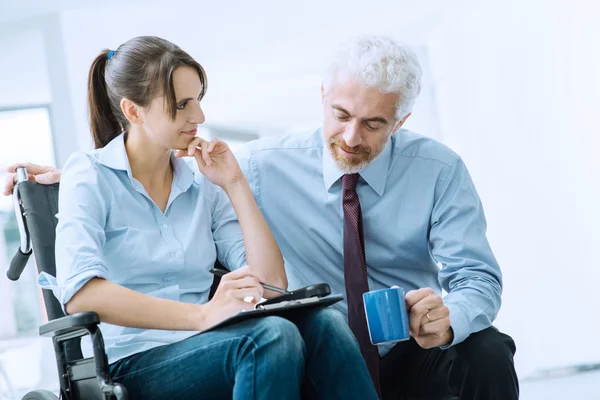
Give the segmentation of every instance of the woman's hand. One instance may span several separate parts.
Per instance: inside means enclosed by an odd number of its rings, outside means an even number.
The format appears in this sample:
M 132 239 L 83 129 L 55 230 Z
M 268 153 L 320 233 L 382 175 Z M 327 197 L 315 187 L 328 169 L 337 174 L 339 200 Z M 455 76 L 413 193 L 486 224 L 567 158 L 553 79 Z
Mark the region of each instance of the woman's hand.
M 234 315 L 244 310 L 250 310 L 254 308 L 255 304 L 261 300 L 263 293 L 263 287 L 259 283 L 262 279 L 256 276 L 250 275 L 250 270 L 247 265 L 223 276 L 213 297 L 206 305 L 206 311 L 204 315 L 204 326 L 209 327 L 213 326 Z
M 194 156 L 198 164 L 201 173 L 209 179 L 213 183 L 223 188 L 245 179 L 236 159 L 226 143 L 214 138 L 209 142 L 199 137 L 195 137 L 190 143 L 187 150 L 180 150 L 175 153 L 176 157 Z

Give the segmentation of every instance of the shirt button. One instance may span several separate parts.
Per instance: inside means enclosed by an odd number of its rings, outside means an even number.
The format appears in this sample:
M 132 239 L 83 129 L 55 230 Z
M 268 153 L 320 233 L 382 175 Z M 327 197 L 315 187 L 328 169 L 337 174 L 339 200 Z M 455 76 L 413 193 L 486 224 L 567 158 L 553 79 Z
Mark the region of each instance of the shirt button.
M 180 258 L 181 256 L 181 254 L 180 253 L 176 253 L 176 258 Z
M 168 224 L 164 224 L 163 227 L 165 229 L 169 228 L 168 227 Z

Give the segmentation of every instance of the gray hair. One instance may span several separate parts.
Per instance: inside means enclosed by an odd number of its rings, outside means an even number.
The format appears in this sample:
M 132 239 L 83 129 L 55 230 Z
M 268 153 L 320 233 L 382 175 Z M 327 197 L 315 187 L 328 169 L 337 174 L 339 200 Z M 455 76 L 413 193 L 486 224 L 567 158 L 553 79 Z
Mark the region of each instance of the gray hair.
M 411 50 L 398 44 L 389 37 L 372 35 L 358 37 L 343 44 L 335 51 L 326 68 L 323 80 L 323 87 L 327 92 L 336 76 L 340 75 L 345 78 L 353 78 L 358 79 L 367 86 L 386 92 L 399 94 L 400 100 L 397 109 L 397 118 L 401 119 L 411 112 L 421 88 L 422 70 L 418 58 Z

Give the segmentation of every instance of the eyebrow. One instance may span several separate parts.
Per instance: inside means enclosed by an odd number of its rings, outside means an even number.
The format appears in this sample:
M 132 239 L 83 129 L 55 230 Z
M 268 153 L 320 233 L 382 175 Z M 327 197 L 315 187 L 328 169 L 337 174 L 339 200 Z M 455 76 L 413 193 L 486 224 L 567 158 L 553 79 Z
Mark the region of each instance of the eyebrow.
M 187 97 L 187 98 L 182 99 L 178 101 L 177 100 L 177 104 L 193 100 L 195 100 L 195 99 L 191 97 Z M 200 98 L 200 94 L 199 96 L 196 98 Z
M 361 121 L 366 122 L 378 122 L 387 126 L 388 122 L 385 118 L 381 117 L 373 117 L 371 118 L 364 119 Z M 331 105 L 331 107 L 350 116 L 351 114 L 346 110 L 342 107 L 338 105 Z

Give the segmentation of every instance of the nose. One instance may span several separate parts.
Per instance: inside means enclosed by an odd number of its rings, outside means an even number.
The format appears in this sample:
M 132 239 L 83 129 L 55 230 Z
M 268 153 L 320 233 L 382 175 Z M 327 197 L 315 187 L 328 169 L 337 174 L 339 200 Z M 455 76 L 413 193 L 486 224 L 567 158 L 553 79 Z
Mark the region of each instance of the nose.
M 195 105 L 191 112 L 189 116 L 189 122 L 192 124 L 201 124 L 205 122 L 205 116 L 203 111 L 199 103 L 195 103 Z
M 355 147 L 361 144 L 363 140 L 360 134 L 359 128 L 356 123 L 351 123 L 346 126 L 346 129 L 342 137 L 347 146 L 351 147 Z

